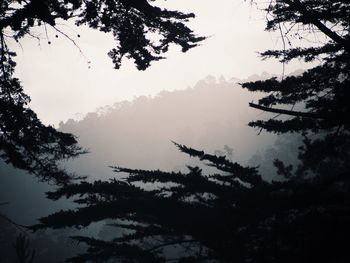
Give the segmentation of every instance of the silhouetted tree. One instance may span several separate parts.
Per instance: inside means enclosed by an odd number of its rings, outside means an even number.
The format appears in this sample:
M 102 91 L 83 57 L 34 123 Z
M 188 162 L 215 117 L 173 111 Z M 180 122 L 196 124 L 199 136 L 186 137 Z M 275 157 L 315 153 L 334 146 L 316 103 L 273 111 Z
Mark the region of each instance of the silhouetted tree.
M 138 170 L 114 167 L 115 171 L 130 174 L 124 180 L 98 181 L 91 183 L 85 182 L 64 187 L 48 194 L 48 198 L 55 200 L 64 197 L 78 196 L 75 202 L 81 206 L 75 210 L 61 211 L 41 219 L 39 224 L 32 227 L 33 231 L 44 228 L 86 227 L 92 223 L 107 219 L 114 219 L 116 223 L 110 223 L 116 230 L 116 237 L 111 240 L 99 240 L 93 237 L 77 236 L 71 237 L 90 246 L 87 252 L 70 259 L 69 262 L 105 262 L 109 260 L 125 262 L 167 262 L 173 253 L 179 262 L 196 262 L 208 259 L 233 262 L 308 262 L 312 260 L 324 262 L 345 262 L 349 257 L 343 240 L 349 232 L 349 191 L 339 191 L 324 182 L 314 183 L 307 180 L 286 179 L 280 182 L 266 183 L 259 175 L 254 167 L 245 167 L 227 160 L 225 157 L 212 155 L 184 146 L 176 144 L 182 152 L 197 158 L 218 169 L 221 173 L 209 175 L 203 175 L 199 167 L 189 167 L 189 173 Z M 146 189 L 144 185 L 151 182 L 153 189 Z
M 73 39 L 55 26 L 58 19 L 74 21 L 77 26 L 85 25 L 98 30 L 112 33 L 116 41 L 116 46 L 108 54 L 113 61 L 115 68 L 119 68 L 123 57 L 125 56 L 134 60 L 138 69 L 145 70 L 152 62 L 163 58 L 162 54 L 166 52 L 170 44 L 180 45 L 184 53 L 205 38 L 196 36 L 184 23 L 195 15 L 163 9 L 152 5 L 147 0 L 89 1 L 74 0 L 62 1 L 32 0 L 25 1 L 5 0 L 0 2 L 0 154 L 5 161 L 37 175 L 41 181 L 52 181 L 58 184 L 66 184 L 72 179 L 80 178 L 68 173 L 58 165 L 57 160 L 75 157 L 86 152 L 77 145 L 77 141 L 73 135 L 56 131 L 53 127 L 43 125 L 32 110 L 28 106 L 30 99 L 24 92 L 19 80 L 13 76 L 15 65 L 13 58 L 16 54 L 8 49 L 7 40 L 12 39 L 18 41 L 25 36 L 36 37 L 32 33 L 33 27 L 43 25 L 53 27 L 57 33 L 57 37 L 60 33 L 76 44 Z M 159 41 L 153 41 L 151 36 L 158 36 Z
M 283 1 L 272 1 L 265 9 L 268 14 L 268 20 L 266 30 L 279 30 L 285 47 L 281 50 L 268 50 L 261 54 L 263 58 L 273 57 L 278 59 L 284 64 L 296 58 L 308 62 L 319 61 L 319 65 L 298 76 L 283 77 L 281 81 L 275 78 L 262 81 L 243 83 L 243 87 L 251 91 L 264 91 L 268 95 L 259 100 L 258 104 L 250 103 L 251 107 L 277 115 L 267 120 L 259 120 L 248 123 L 250 126 L 276 133 L 284 133 L 293 132 L 305 135 L 304 145 L 300 152 L 301 165 L 295 170 L 295 175 L 301 177 L 319 175 L 329 177 L 330 173 L 335 178 L 339 176 L 347 178 L 349 173 L 350 157 L 349 117 L 350 109 L 350 63 L 350 26 L 348 18 L 350 14 L 350 1 L 342 1 L 287 0 Z M 292 47 L 293 38 L 306 39 L 313 33 L 317 39 L 326 36 L 325 42 L 318 41 L 305 47 Z M 282 169 L 283 163 L 278 165 Z M 292 110 L 296 107 L 301 110 Z
M 311 33 L 327 35 L 327 42 L 308 47 L 265 51 L 262 57 L 278 57 L 284 63 L 298 57 L 307 61 L 320 60 L 319 65 L 297 76 L 246 83 L 242 86 L 252 91 L 262 91 L 270 93 L 256 104 L 251 102 L 250 106 L 264 111 L 287 116 L 281 119 L 258 120 L 249 124 L 254 127 L 278 133 L 295 132 L 308 135 L 300 152 L 301 165 L 294 174 L 292 167 L 275 160 L 281 180 L 269 182 L 264 181 L 254 167 L 246 167 L 220 156 L 216 156 L 181 145 L 175 144 L 181 151 L 218 169 L 221 173 L 204 175 L 199 167 L 189 167 L 189 173 L 138 170 L 114 167 L 114 171 L 130 175 L 109 181 L 84 182 L 65 186 L 47 194 L 49 198 L 55 200 L 64 197 L 77 197 L 75 202 L 81 206 L 74 210 L 61 211 L 40 219 L 40 223 L 30 228 L 34 230 L 45 228 L 84 227 L 101 220 L 114 219 L 118 235 L 113 240 L 99 240 L 93 237 L 76 236 L 71 238 L 89 245 L 87 252 L 68 260 L 72 262 L 102 261 L 141 262 L 196 262 L 210 260 L 237 262 L 348 262 L 350 258 L 345 240 L 350 235 L 349 132 L 349 21 L 350 5 L 348 1 L 283 0 L 269 2 L 266 8 L 268 16 L 267 30 L 279 30 L 285 42 L 296 27 L 298 36 L 303 37 Z M 287 109 L 286 105 L 295 105 L 299 110 Z

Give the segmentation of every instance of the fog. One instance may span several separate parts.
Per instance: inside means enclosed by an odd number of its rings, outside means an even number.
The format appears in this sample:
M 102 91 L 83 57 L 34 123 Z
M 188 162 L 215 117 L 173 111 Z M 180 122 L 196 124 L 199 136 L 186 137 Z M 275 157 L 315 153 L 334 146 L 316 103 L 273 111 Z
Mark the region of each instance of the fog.
M 16 62 L 16 74 L 19 78 L 27 93 L 32 99 L 30 106 L 38 115 L 44 123 L 55 125 L 70 118 L 81 117 L 103 105 L 111 105 L 117 101 L 130 100 L 145 95 L 154 96 L 164 89 L 170 91 L 194 86 L 197 81 L 210 74 L 218 77 L 222 75 L 227 79 L 234 77 L 243 79 L 255 74 L 261 74 L 265 72 L 280 74 L 284 71 L 290 73 L 300 68 L 306 68 L 312 65 L 297 60 L 289 63 L 283 67 L 275 60 L 262 60 L 258 53 L 270 49 L 278 49 L 283 47 L 279 32 L 268 32 L 264 31 L 266 19 L 265 14 L 249 1 L 243 1 L 221 0 L 219 5 L 216 1 L 204 0 L 179 0 L 175 1 L 157 1 L 156 4 L 175 10 L 194 13 L 196 17 L 188 22 L 188 26 L 198 35 L 208 37 L 198 46 L 183 54 L 178 47 L 172 45 L 165 55 L 166 59 L 155 62 L 145 71 L 137 70 L 132 60 L 123 59 L 122 67 L 118 70 L 114 69 L 111 60 L 107 55 L 108 51 L 116 45 L 112 35 L 85 27 L 77 27 L 72 23 L 61 21 L 57 24 L 58 28 L 67 34 L 78 45 L 76 46 L 66 37 L 60 34 L 56 37 L 57 32 L 50 27 L 33 29 L 35 35 L 41 36 L 39 40 L 32 37 L 25 37 L 18 43 L 14 41 L 9 41 L 9 46 L 17 53 Z M 298 39 L 294 39 L 295 44 L 300 44 Z
M 226 155 L 233 160 L 245 164 L 259 149 L 263 149 L 272 144 L 275 136 L 264 132 L 258 135 L 258 131 L 247 126 L 248 122 L 262 116 L 260 112 L 248 107 L 248 102 L 258 99 L 260 95 L 248 92 L 242 89 L 238 83 L 244 81 L 233 78 L 226 80 L 222 77 L 218 78 L 208 76 L 193 87 L 174 91 L 164 91 L 153 97 L 141 96 L 132 101 L 121 101 L 109 106 L 101 107 L 97 111 L 89 113 L 80 120 L 71 119 L 60 123 L 59 130 L 75 134 L 80 145 L 90 152 L 63 164 L 69 170 L 79 175 L 86 175 L 90 180 L 111 178 L 116 175 L 109 166 L 118 166 L 145 169 L 160 169 L 168 171 L 184 170 L 187 164 L 198 165 L 197 161 L 178 151 L 172 141 L 219 155 Z M 52 202 L 44 199 L 44 192 L 49 189 L 47 185 L 40 183 L 32 176 L 2 163 L 1 172 L 0 199 L 11 203 L 2 209 L 12 218 L 22 223 L 34 222 L 35 218 L 52 211 L 61 205 L 56 202 Z M 260 76 L 252 76 L 249 80 L 271 76 L 266 73 Z M 233 149 L 232 154 L 228 155 L 227 149 Z
M 81 145 L 91 152 L 75 161 L 69 166 L 80 173 L 95 178 L 106 178 L 112 175 L 108 166 L 115 165 L 134 168 L 176 170 L 183 168 L 190 160 L 176 149 L 172 141 L 210 152 L 224 152 L 225 145 L 233 149 L 233 160 L 244 163 L 258 148 L 268 145 L 274 137 L 270 134 L 263 133 L 257 136 L 257 131 L 247 126 L 248 122 L 256 118 L 259 112 L 248 107 L 248 102 L 258 98 L 259 94 L 253 94 L 245 91 L 237 84 L 238 80 L 233 78 L 229 80 L 209 76 L 199 82 L 192 88 L 170 92 L 164 91 L 153 97 L 139 97 L 131 102 L 126 101 L 115 103 L 114 105 L 101 108 L 96 112 L 90 113 L 80 121 L 69 120 L 65 123 L 61 122 L 59 128 L 64 131 L 76 134 Z
M 239 84 L 245 81 L 267 78 L 273 76 L 265 73 L 261 75 L 255 75 L 247 79 L 230 78 L 207 76 L 192 87 L 171 91 L 163 91 L 152 97 L 141 96 L 131 101 L 123 101 L 99 108 L 94 112 L 87 113 L 81 120 L 70 119 L 59 124 L 59 130 L 72 133 L 77 137 L 80 145 L 90 152 L 62 164 L 68 170 L 80 175 L 88 176 L 88 180 L 100 180 L 121 176 L 114 173 L 109 166 L 118 166 L 152 170 L 159 169 L 169 171 L 186 171 L 186 165 L 201 165 L 205 172 L 210 172 L 209 168 L 204 166 L 198 161 L 178 151 L 172 141 L 218 155 L 224 155 L 233 161 L 254 166 L 260 166 L 260 171 L 267 180 L 274 178 L 273 159 L 279 157 L 288 162 L 295 161 L 286 156 L 278 156 L 280 152 L 273 149 L 277 136 L 272 134 L 258 131 L 248 126 L 249 121 L 259 118 L 270 117 L 248 106 L 249 102 L 258 100 L 262 94 L 249 92 L 241 88 Z M 71 202 L 63 200 L 53 202 L 45 198 L 45 192 L 53 188 L 45 183 L 40 183 L 31 175 L 1 162 L 0 166 L 1 172 L 0 199 L 9 203 L 1 207 L 1 212 L 17 223 L 26 225 L 35 223 L 37 218 L 64 208 L 73 207 Z M 63 250 L 62 255 L 69 256 L 80 248 L 62 247 L 54 236 L 59 233 L 49 234 L 42 238 L 43 232 L 34 236 L 34 244 L 40 248 L 40 240 L 45 239 L 51 244 L 53 249 L 58 246 Z M 103 238 L 109 231 L 96 224 L 86 230 L 89 234 L 94 233 Z M 45 263 L 45 258 L 49 258 L 50 248 L 38 260 Z M 284 142 L 280 140 L 276 143 L 279 148 L 286 147 Z M 287 154 L 294 151 L 289 149 L 282 152 Z M 289 145 L 293 145 L 293 141 L 288 141 Z M 67 235 L 72 235 L 71 229 Z
M 119 254 L 118 246 L 127 244 L 125 259 L 140 253 L 140 262 L 153 262 L 144 255 L 157 259 L 163 252 L 166 261 L 175 261 L 180 253 L 185 262 L 206 261 L 206 256 L 217 253 L 219 259 L 243 258 L 248 262 L 276 260 L 302 251 L 308 255 L 321 254 L 319 248 L 330 246 L 329 254 L 337 254 L 340 242 L 328 242 L 344 238 L 349 216 L 348 192 L 350 184 L 343 171 L 347 173 L 348 145 L 344 138 L 348 139 L 346 96 L 349 46 L 346 25 L 341 23 L 347 7 L 345 3 L 324 4 L 310 3 L 321 9 L 314 12 L 309 4 L 298 1 L 241 1 L 223 0 L 219 2 L 207 0 L 143 1 L 134 5 L 127 1 L 106 3 L 59 1 L 32 1 L 6 1 L 0 5 L 1 51 L 0 90 L 2 95 L 0 169 L 0 263 L 61 262 L 84 251 L 96 253 L 91 260 L 104 261 L 104 250 Z M 279 81 L 252 85 L 271 93 L 249 92 L 240 84 L 272 78 Z M 73 184 L 57 169 L 55 161 L 68 172 L 81 177 Z M 72 137 L 52 133 L 53 129 L 74 135 L 85 153 L 81 154 Z M 115 172 L 115 167 L 130 168 L 128 180 L 114 180 L 127 175 Z M 20 258 L 33 251 L 34 261 Z M 147 3 L 179 13 L 150 8 Z M 76 3 L 83 12 L 79 16 L 74 10 Z M 61 160 L 77 153 L 77 158 Z M 155 171 L 137 173 L 134 169 Z M 36 176 L 27 171 L 41 171 Z M 57 183 L 48 180 L 58 178 L 62 180 Z M 287 78 L 305 72 L 301 77 Z M 15 169 L 11 163 L 26 170 Z M 59 4 L 67 6 L 59 11 Z M 264 129 L 281 134 L 267 133 Z

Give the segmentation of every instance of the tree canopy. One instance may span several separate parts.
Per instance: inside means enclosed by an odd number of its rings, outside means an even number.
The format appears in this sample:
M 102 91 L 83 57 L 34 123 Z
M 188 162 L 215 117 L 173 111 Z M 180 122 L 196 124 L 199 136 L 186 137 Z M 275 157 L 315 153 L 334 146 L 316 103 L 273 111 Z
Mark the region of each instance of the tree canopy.
M 308 62 L 319 61 L 318 65 L 297 76 L 283 77 L 241 84 L 249 90 L 267 92 L 266 96 L 249 106 L 278 115 L 267 119 L 250 122 L 252 127 L 278 133 L 296 132 L 306 136 L 299 153 L 301 164 L 296 168 L 275 159 L 275 165 L 281 180 L 269 182 L 263 179 L 255 167 L 244 166 L 228 159 L 175 143 L 179 150 L 217 169 L 218 173 L 205 175 L 199 167 L 188 167 L 188 173 L 139 170 L 112 166 L 115 172 L 128 174 L 128 177 L 117 177 L 110 181 L 81 182 L 69 183 L 71 176 L 63 174 L 55 162 L 59 158 L 72 157 L 83 152 L 77 145 L 74 137 L 44 126 L 27 106 L 29 99 L 23 92 L 18 79 L 13 77 L 13 53 L 6 48 L 6 37 L 18 39 L 30 33 L 29 29 L 41 23 L 55 27 L 56 19 L 74 19 L 78 25 L 86 24 L 93 28 L 114 33 L 118 46 L 108 53 L 118 69 L 123 56 L 132 57 L 140 70 L 146 68 L 151 61 L 160 59 L 170 43 L 179 44 L 185 52 L 203 39 L 194 35 L 183 23 L 194 15 L 160 9 L 151 5 L 149 1 L 3 1 L 1 5 L 1 111 L 1 148 L 4 158 L 18 167 L 37 173 L 44 180 L 54 179 L 62 185 L 46 195 L 52 200 L 74 197 L 78 208 L 54 213 L 40 219 L 38 224 L 29 228 L 35 231 L 49 228 L 86 227 L 95 222 L 112 219 L 117 236 L 109 241 L 80 235 L 71 238 L 88 245 L 87 251 L 70 259 L 69 262 L 164 262 L 168 261 L 187 262 L 211 261 L 230 262 L 349 262 L 346 239 L 350 234 L 349 129 L 349 60 L 350 26 L 349 21 L 350 1 L 303 0 L 271 0 L 264 9 L 267 14 L 267 30 L 280 31 L 284 49 L 262 52 L 263 58 L 275 57 L 284 64 L 293 59 L 302 59 Z M 310 35 L 325 36 L 325 41 L 301 47 L 293 47 L 293 37 L 307 40 Z M 156 44 L 146 37 L 146 33 L 156 33 L 163 38 Z
M 14 61 L 15 53 L 8 48 L 8 41 L 13 39 L 19 42 L 24 37 L 35 37 L 35 29 L 41 26 L 45 27 L 53 27 L 57 34 L 61 34 L 71 40 L 65 33 L 56 27 L 58 21 L 73 21 L 77 26 L 86 25 L 94 29 L 113 34 L 117 45 L 108 53 L 114 64 L 115 68 L 119 68 L 123 57 L 133 59 L 138 69 L 143 70 L 150 66 L 151 62 L 164 58 L 163 54 L 167 52 L 170 44 L 179 45 L 184 52 L 196 46 L 205 37 L 198 37 L 184 24 L 195 15 L 160 8 L 151 4 L 152 1 L 141 0 L 137 1 L 128 0 L 108 1 L 87 1 L 75 0 L 61 1 L 31 0 L 26 1 L 6 0 L 0 3 L 0 106 L 0 154 L 5 161 L 37 175 L 41 181 L 51 181 L 57 184 L 67 184 L 70 180 L 80 178 L 74 174 L 70 174 L 60 167 L 58 160 L 72 158 L 86 152 L 78 146 L 76 139 L 73 135 L 59 132 L 52 127 L 43 125 L 35 113 L 29 108 L 30 98 L 24 92 L 19 79 L 13 76 L 16 64 Z
M 333 174 L 347 176 L 349 169 L 349 131 L 350 67 L 349 63 L 350 39 L 350 28 L 348 19 L 350 12 L 350 5 L 348 1 L 277 1 L 267 7 L 266 11 L 269 15 L 266 30 L 280 30 L 285 46 L 283 50 L 268 50 L 261 54 L 263 58 L 273 57 L 279 59 L 281 63 L 287 63 L 294 59 L 300 59 L 307 62 L 319 61 L 318 66 L 306 71 L 301 76 L 291 76 L 278 80 L 274 78 L 264 81 L 245 83 L 241 86 L 251 91 L 264 91 L 268 95 L 259 100 L 258 104 L 250 103 L 250 106 L 267 112 L 278 114 L 274 118 L 250 122 L 250 126 L 276 133 L 282 133 L 293 132 L 314 135 L 306 137 L 304 147 L 300 153 L 300 157 L 303 162 L 296 172 L 300 176 L 305 177 L 308 171 L 319 175 L 324 172 L 326 176 L 331 170 Z M 306 47 L 294 47 L 292 42 L 295 37 L 307 40 L 313 35 L 321 39 L 324 34 L 327 39 L 323 42 L 318 41 Z M 299 111 L 292 110 L 296 107 L 303 110 Z M 278 115 L 284 117 L 279 119 Z
M 259 120 L 249 123 L 252 127 L 278 133 L 299 133 L 305 136 L 304 143 L 299 153 L 301 164 L 296 169 L 278 160 L 274 162 L 281 180 L 267 182 L 261 177 L 255 167 L 249 167 L 230 161 L 224 157 L 210 154 L 175 143 L 179 150 L 216 168 L 219 173 L 204 175 L 199 167 L 188 167 L 188 173 L 139 170 L 117 167 L 111 167 L 117 172 L 128 173 L 127 177 L 118 177 L 110 181 L 83 182 L 62 187 L 47 194 L 48 198 L 55 200 L 64 197 L 74 197 L 79 207 L 74 210 L 61 211 L 40 219 L 39 224 L 32 226 L 33 230 L 49 228 L 84 227 L 102 220 L 113 219 L 117 236 L 110 240 L 100 240 L 94 237 L 76 236 L 71 238 L 88 245 L 88 251 L 68 260 L 72 262 L 101 261 L 140 262 L 197 262 L 209 260 L 224 262 L 348 262 L 350 257 L 344 241 L 350 232 L 349 135 L 349 54 L 350 28 L 349 19 L 350 5 L 348 1 L 280 0 L 269 2 L 265 9 L 267 16 L 267 30 L 280 31 L 284 45 L 283 50 L 269 50 L 262 53 L 263 58 L 274 57 L 285 63 L 295 58 L 307 61 L 319 61 L 318 65 L 306 71 L 301 75 L 270 79 L 242 84 L 243 88 L 268 93 L 258 102 L 249 106 L 278 115 L 266 120 Z M 295 47 L 288 43 L 293 38 L 307 39 L 312 34 L 326 36 L 326 41 L 305 47 Z M 145 183 L 152 184 L 152 189 L 145 187 Z

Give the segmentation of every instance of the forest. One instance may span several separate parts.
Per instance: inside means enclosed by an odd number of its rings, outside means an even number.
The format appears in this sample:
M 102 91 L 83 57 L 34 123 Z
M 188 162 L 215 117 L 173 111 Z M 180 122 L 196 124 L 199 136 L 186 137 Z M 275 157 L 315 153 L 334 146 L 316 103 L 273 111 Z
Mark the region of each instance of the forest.
M 350 68 L 350 5 L 349 1 L 305 0 L 237 1 L 262 14 L 263 20 L 252 20 L 255 24 L 263 23 L 265 31 L 278 35 L 279 45 L 271 43 L 269 48 L 256 54 L 259 59 L 270 61 L 280 69 L 278 74 L 260 71 L 245 77 L 204 76 L 191 86 L 170 90 L 163 86 L 163 91 L 150 95 L 135 96 L 130 100 L 120 100 L 84 114 L 80 117 L 63 120 L 55 126 L 41 120 L 26 88 L 31 72 L 18 71 L 24 63 L 17 53 L 21 49 L 26 51 L 26 39 L 31 38 L 57 51 L 56 38 L 69 42 L 84 60 L 90 76 L 94 74 L 94 63 L 87 59 L 79 42 L 86 30 L 99 31 L 112 37 L 112 48 L 106 53 L 115 72 L 127 73 L 122 68 L 131 66 L 144 74 L 164 61 L 172 61 L 172 53 L 185 53 L 181 60 L 210 43 L 215 36 L 202 34 L 195 23 L 200 18 L 201 10 L 185 11 L 186 3 L 178 3 L 178 9 L 167 5 L 164 1 L 133 0 L 53 0 L 2 0 L 0 7 L 0 262 L 256 262 L 349 262 L 350 257 L 346 240 L 350 233 L 350 138 L 349 130 Z M 170 84 L 181 78 L 179 64 L 172 64 L 171 72 L 159 71 L 158 76 Z M 40 82 L 46 81 L 45 88 L 50 89 L 50 65 L 43 65 Z M 297 70 L 287 72 L 288 66 L 297 60 L 302 66 Z M 157 81 L 150 76 L 144 86 L 151 89 Z M 225 42 L 221 38 L 216 48 L 225 50 Z M 69 33 L 73 25 L 78 31 L 73 37 Z M 196 68 L 188 69 L 184 63 L 183 68 L 195 75 Z M 127 88 L 121 81 L 117 93 Z M 106 81 L 98 85 L 110 85 L 106 72 Z M 37 62 L 32 58 L 33 70 Z M 67 68 L 71 57 L 67 56 Z

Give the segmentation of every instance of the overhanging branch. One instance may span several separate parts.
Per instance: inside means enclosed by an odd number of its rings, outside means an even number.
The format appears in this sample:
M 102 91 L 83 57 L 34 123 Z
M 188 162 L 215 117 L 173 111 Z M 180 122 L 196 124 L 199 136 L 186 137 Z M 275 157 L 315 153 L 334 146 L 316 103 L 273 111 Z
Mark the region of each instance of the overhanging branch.
M 296 10 L 302 14 L 305 19 L 315 26 L 322 32 L 334 41 L 339 44 L 345 48 L 345 50 L 350 51 L 350 41 L 346 39 L 339 35 L 335 32 L 330 29 L 319 20 L 312 12 L 308 10 L 304 4 L 303 4 L 298 0 L 284 0 L 284 2 L 288 4 L 292 9 Z
M 186 240 L 176 240 L 165 243 L 163 243 L 159 245 L 153 247 L 147 250 L 149 252 L 160 249 L 161 248 L 163 248 L 169 246 L 181 244 L 186 243 L 198 243 L 198 241 L 193 239 L 186 239 L 188 240 L 184 239 Z
M 320 115 L 315 113 L 304 112 L 287 110 L 275 108 L 271 108 L 267 107 L 257 104 L 253 103 L 249 103 L 249 106 L 263 111 L 280 114 L 293 116 L 307 118 L 319 119 L 323 119 L 324 118 Z

